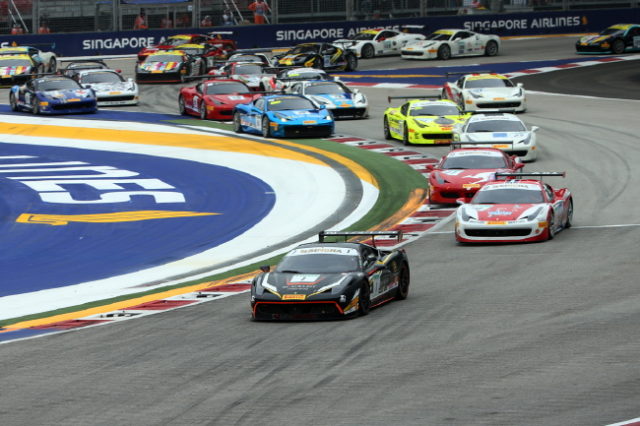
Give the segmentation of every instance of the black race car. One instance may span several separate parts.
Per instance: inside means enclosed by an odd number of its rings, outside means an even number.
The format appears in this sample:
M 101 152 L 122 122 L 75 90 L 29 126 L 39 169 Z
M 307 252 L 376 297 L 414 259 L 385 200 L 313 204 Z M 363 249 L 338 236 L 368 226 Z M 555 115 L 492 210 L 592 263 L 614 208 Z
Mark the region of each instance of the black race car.
M 272 272 L 267 266 L 252 280 L 251 297 L 252 319 L 257 320 L 300 320 L 322 318 L 341 318 L 367 314 L 370 308 L 394 299 L 405 299 L 408 295 L 410 280 L 408 257 L 403 249 L 380 249 L 376 247 L 375 238 L 381 236 L 391 236 L 400 241 L 402 237 L 401 231 L 377 232 L 342 232 L 322 231 L 319 236 L 319 242 L 300 245 L 286 255 Z M 345 241 L 349 237 L 370 237 L 371 244 Z M 342 237 L 345 242 L 328 242 Z
M 159 83 L 176 82 L 183 82 L 205 73 L 206 64 L 202 57 L 190 55 L 184 51 L 176 49 L 176 50 L 159 51 L 148 55 L 143 62 L 137 64 L 135 70 L 136 82 L 140 83 L 155 82 Z
M 305 43 L 297 45 L 285 53 L 274 57 L 276 61 L 275 66 L 284 66 L 307 67 L 322 69 L 329 71 L 356 71 L 358 62 L 356 54 L 350 51 L 329 43 L 314 42 L 316 43 Z
M 625 52 L 640 51 L 640 24 L 615 24 L 602 31 L 599 35 L 582 36 L 576 43 L 576 49 L 577 53 L 607 53 L 620 54 Z
M 109 69 L 109 67 L 103 60 L 99 59 L 87 59 L 83 60 L 63 60 L 59 62 L 68 62 L 68 64 L 61 70 L 62 74 L 68 77 L 75 78 L 77 79 L 77 76 L 80 71 L 88 70 L 92 70 Z

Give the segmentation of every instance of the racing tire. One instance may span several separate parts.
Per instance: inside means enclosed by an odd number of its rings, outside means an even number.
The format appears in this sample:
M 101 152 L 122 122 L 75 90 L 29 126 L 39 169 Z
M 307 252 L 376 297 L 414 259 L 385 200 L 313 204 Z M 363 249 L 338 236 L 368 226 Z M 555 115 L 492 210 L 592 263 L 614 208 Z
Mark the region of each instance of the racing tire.
M 406 123 L 403 134 L 403 137 L 402 141 L 403 145 L 407 146 L 411 144 L 409 141 L 408 130 L 406 127 Z
M 370 310 L 371 303 L 370 296 L 370 288 L 368 282 L 366 282 L 361 285 L 358 303 L 358 316 L 364 316 L 368 314 Z
M 241 115 L 239 112 L 235 112 L 235 113 L 233 117 L 233 131 L 236 133 L 242 133 L 241 119 Z
M 361 57 L 364 59 L 369 59 L 374 57 L 375 55 L 375 50 L 372 44 L 367 44 L 362 47 L 361 53 Z
M 185 103 L 184 99 L 182 95 L 180 95 L 178 99 L 178 105 L 179 113 L 182 115 L 187 115 L 186 109 L 185 107 Z
M 271 137 L 270 122 L 270 121 L 265 115 L 262 119 L 261 129 L 262 131 L 262 137 L 267 138 Z
M 572 199 L 570 199 L 568 208 L 567 215 L 564 225 L 564 229 L 568 229 L 572 226 L 573 210 L 573 203 Z
M 48 64 L 47 71 L 47 72 L 51 73 L 55 73 L 57 70 L 57 62 L 56 58 L 51 58 Z
M 206 105 L 204 101 L 202 101 L 199 108 L 200 118 L 202 120 L 207 120 L 207 112 Z
M 348 55 L 346 59 L 347 63 L 345 70 L 348 71 L 355 71 L 357 68 L 357 57 L 354 55 Z
M 494 41 L 489 41 L 485 47 L 485 56 L 496 56 L 498 53 L 498 46 L 496 42 Z
M 555 228 L 554 218 L 552 213 L 549 213 L 547 220 L 548 227 L 547 230 L 547 240 L 552 240 L 555 236 L 556 233 Z
M 383 122 L 383 126 L 384 138 L 387 140 L 392 140 L 393 138 L 390 132 L 388 120 L 388 119 L 385 115 Z
M 448 99 L 447 93 L 445 89 L 443 88 L 440 95 L 441 99 Z
M 442 45 L 438 50 L 437 54 L 437 58 L 443 60 L 447 60 L 451 58 L 451 50 L 449 46 L 447 45 Z
M 312 67 L 312 68 L 322 70 L 324 70 L 323 62 L 321 57 L 316 57 L 314 60 Z
M 12 111 L 19 111 L 18 105 L 17 104 L 17 100 L 14 93 L 12 92 L 10 92 L 9 96 L 9 100 L 10 106 Z
M 39 115 L 40 113 L 40 111 L 38 102 L 37 98 L 34 97 L 32 101 L 32 113 L 35 115 Z
M 612 48 L 611 46 L 612 53 L 617 54 L 619 54 L 624 53 L 625 49 L 625 45 L 623 40 L 619 39 L 616 39 L 612 44 Z
M 403 263 L 400 269 L 398 286 L 395 297 L 396 300 L 403 300 L 408 297 L 410 282 L 410 278 L 409 269 L 407 265 Z

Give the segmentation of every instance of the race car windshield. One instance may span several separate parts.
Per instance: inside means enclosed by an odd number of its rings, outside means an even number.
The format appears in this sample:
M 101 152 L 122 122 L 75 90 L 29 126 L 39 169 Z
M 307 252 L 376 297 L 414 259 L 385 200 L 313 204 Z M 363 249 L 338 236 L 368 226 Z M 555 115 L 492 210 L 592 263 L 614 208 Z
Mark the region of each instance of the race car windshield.
M 112 72 L 94 72 L 85 74 L 80 77 L 81 83 L 86 84 L 111 83 L 119 83 L 125 81 L 119 74 Z
M 317 253 L 311 254 L 291 256 L 285 256 L 277 267 L 276 272 L 328 274 L 346 272 L 354 272 L 360 270 L 359 257 L 354 255 L 340 255 L 324 253 Z
M 306 92 L 308 94 L 341 94 L 346 93 L 342 86 L 337 84 L 327 83 L 325 84 L 318 84 L 308 85 Z
M 180 55 L 173 55 L 168 54 L 164 55 L 160 55 L 152 56 L 148 57 L 148 61 L 151 62 L 182 62 L 182 56 Z
M 417 106 L 413 106 L 410 111 L 410 116 L 439 116 L 456 115 L 460 115 L 458 108 L 454 105 L 433 105 Z
M 312 53 L 317 53 L 319 49 L 319 45 L 298 45 L 289 51 L 287 54 L 291 54 Z
M 617 28 L 607 28 L 600 33 L 600 35 L 611 35 L 616 34 L 622 32 L 622 30 Z
M 488 120 L 486 121 L 481 121 L 469 123 L 467 129 L 467 133 L 490 132 L 522 132 L 527 130 L 523 123 L 518 121 L 504 120 Z
M 376 35 L 375 33 L 370 33 L 362 32 L 357 34 L 351 39 L 354 40 L 373 40 Z
M 538 189 L 506 188 L 502 189 L 479 190 L 471 203 L 474 204 L 529 204 L 544 203 L 542 192 Z
M 443 169 L 497 169 L 506 167 L 506 163 L 504 157 L 500 156 L 476 155 L 464 155 L 466 156 L 447 157 L 447 158 L 442 166 Z
M 206 85 L 205 94 L 209 95 L 226 94 L 232 94 L 236 93 L 238 94 L 249 93 L 250 91 L 248 87 L 241 83 L 231 82 L 227 83 L 222 83 Z
M 469 89 L 478 88 L 495 88 L 512 87 L 516 87 L 511 81 L 506 79 L 501 79 L 491 78 L 489 79 L 475 79 L 466 81 L 465 88 Z
M 27 59 L 4 59 L 0 60 L 0 67 L 7 67 L 26 66 L 31 66 L 31 62 Z
M 236 74 L 261 74 L 263 73 L 263 69 L 260 65 L 254 64 L 248 64 L 244 65 L 239 65 L 235 67 L 234 72 Z
M 430 40 L 443 41 L 449 40 L 451 38 L 451 34 L 433 33 L 426 37 L 426 40 Z
M 35 89 L 38 91 L 47 91 L 70 90 L 81 89 L 82 87 L 75 80 L 69 79 L 58 79 L 56 80 L 48 80 L 37 82 Z
M 205 53 L 205 49 L 203 48 L 183 48 L 180 50 L 182 50 L 191 55 L 201 55 Z
M 317 109 L 311 101 L 307 99 L 303 98 L 295 98 L 282 98 L 269 101 L 269 110 L 273 111 L 294 110 L 302 110 Z
M 262 63 L 263 61 L 261 57 L 250 55 L 233 55 L 227 60 L 230 62 L 253 62 Z
M 71 64 L 66 67 L 65 70 L 76 70 L 95 69 L 102 69 L 109 68 L 105 65 L 107 64 L 93 63 L 79 63 L 75 64 Z
M 189 41 L 188 39 L 182 38 L 169 38 L 164 44 L 164 45 L 171 46 L 177 46 L 188 43 Z

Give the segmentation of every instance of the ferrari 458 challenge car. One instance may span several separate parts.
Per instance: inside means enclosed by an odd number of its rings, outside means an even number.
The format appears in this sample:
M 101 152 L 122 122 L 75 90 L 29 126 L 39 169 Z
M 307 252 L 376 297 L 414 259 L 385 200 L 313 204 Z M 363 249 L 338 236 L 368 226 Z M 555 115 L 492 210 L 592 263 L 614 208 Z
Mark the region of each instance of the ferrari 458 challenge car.
M 499 53 L 500 45 L 500 37 L 492 34 L 483 34 L 461 29 L 442 29 L 436 31 L 422 40 L 409 43 L 401 49 L 401 57 L 404 59 L 436 59 L 446 60 L 452 57 L 485 55 L 488 56 L 494 56 Z
M 341 82 L 333 81 L 304 81 L 295 83 L 291 86 L 289 93 L 304 95 L 320 105 L 324 105 L 332 114 L 335 119 L 344 118 L 368 118 L 368 102 L 366 96 L 357 89 L 351 89 Z
M 78 72 L 86 70 L 110 70 L 109 66 L 101 59 L 88 59 L 90 60 L 68 61 L 64 60 L 60 62 L 69 62 L 61 71 L 62 74 L 68 77 L 77 78 Z M 118 69 L 117 72 L 121 72 Z
M 399 107 L 391 107 L 386 109 L 384 113 L 383 124 L 384 135 L 386 140 L 399 139 L 406 145 L 411 144 L 449 144 L 453 139 L 454 126 L 459 125 L 467 120 L 471 114 L 464 114 L 452 100 L 442 100 L 435 96 L 425 98 L 405 96 L 401 97 L 388 97 L 389 102 L 393 99 L 409 99 Z
M 168 50 L 166 51 L 158 51 L 147 56 L 144 62 L 137 64 L 135 69 L 136 81 L 140 83 L 153 82 L 181 82 L 203 74 L 206 66 L 204 61 L 201 57 L 188 55 L 187 53 L 180 50 Z
M 131 77 L 125 80 L 118 71 L 109 69 L 89 69 L 87 70 L 78 70 L 75 79 L 85 88 L 93 89 L 96 95 L 98 106 L 137 105 L 139 100 L 139 93 L 138 86 Z
M 620 54 L 626 51 L 640 51 L 640 24 L 617 24 L 609 27 L 597 35 L 582 36 L 576 43 L 576 49 L 577 53 L 609 53 Z
M 236 52 L 230 56 L 226 61 L 229 62 L 241 62 L 246 63 L 250 62 L 263 64 L 267 66 L 272 66 L 271 60 L 266 54 L 262 53 L 250 53 Z
M 233 118 L 233 128 L 236 133 L 245 132 L 260 134 L 264 137 L 289 137 L 296 136 L 319 137 L 328 137 L 334 132 L 334 120 L 330 112 L 323 106 L 318 106 L 309 99 L 299 95 L 267 95 L 247 104 L 236 105 Z
M 0 56 L 9 55 L 29 55 L 41 72 L 52 73 L 56 72 L 58 65 L 57 57 L 54 52 L 44 51 L 32 46 L 11 46 L 9 47 L 0 48 Z
M 455 83 L 445 82 L 442 91 L 442 97 L 456 102 L 466 112 L 476 112 L 480 111 L 495 112 L 524 112 L 526 108 L 526 95 L 522 83 L 515 84 L 508 78 L 499 74 L 488 72 L 467 73 L 449 72 L 445 76 L 463 74 Z
M 261 84 L 263 79 L 268 79 L 276 75 L 277 69 L 273 67 L 267 66 L 261 63 L 251 62 L 246 63 L 238 62 L 230 62 L 220 68 L 209 71 L 207 75 L 223 77 L 244 82 L 247 86 L 253 90 L 262 90 Z
M 495 178 L 506 178 L 507 180 L 491 181 L 482 186 L 468 204 L 462 204 L 456 211 L 455 237 L 458 242 L 476 242 L 480 243 L 495 242 L 519 242 L 540 241 L 552 239 L 556 233 L 571 226 L 573 211 L 573 203 L 570 191 L 566 188 L 555 189 L 542 181 L 528 178 L 541 178 L 545 176 L 564 176 L 564 173 L 497 173 Z
M 285 68 L 279 70 L 276 75 L 274 75 L 263 77 L 260 86 L 260 90 L 266 91 L 267 90 L 288 92 L 293 84 L 303 81 L 339 81 L 339 78 L 329 75 L 326 71 L 313 68 Z
M 380 28 L 378 29 L 369 29 L 362 31 L 347 39 L 339 39 L 334 41 L 333 44 L 354 52 L 358 57 L 366 59 L 386 55 L 399 55 L 402 47 L 411 42 L 425 39 L 424 35 L 420 34 L 406 33 L 391 29 Z
M 26 55 L 5 55 L 0 57 L 0 85 L 7 86 L 22 83 L 31 79 L 39 72 L 39 66 L 34 62 L 30 56 Z
M 29 81 L 22 85 L 12 87 L 9 96 L 10 107 L 14 111 L 29 111 L 35 114 L 60 114 L 83 113 L 95 113 L 97 109 L 97 102 L 94 90 L 83 88 L 76 80 L 60 75 L 47 75 Z
M 410 277 L 408 258 L 403 249 L 382 250 L 375 246 L 375 236 L 390 236 L 400 239 L 402 234 L 398 231 L 384 232 L 336 232 L 326 231 L 320 233 L 319 242 L 300 245 L 286 255 L 272 272 L 269 267 L 261 267 L 263 271 L 253 279 L 251 287 L 251 316 L 257 320 L 298 320 L 322 318 L 340 318 L 367 314 L 371 308 L 391 300 L 402 300 L 408 296 Z M 327 242 L 326 237 L 353 237 L 366 236 L 373 238 L 372 244 L 352 242 Z
M 176 49 L 180 46 L 187 44 L 206 44 L 210 45 L 212 54 L 220 59 L 225 59 L 232 52 L 236 49 L 236 45 L 234 41 L 220 38 L 213 33 L 209 34 L 179 34 L 170 36 L 159 44 L 141 49 L 138 54 L 138 62 L 144 61 L 147 56 L 151 54 L 159 51 Z
M 224 120 L 231 120 L 233 117 L 233 111 L 236 105 L 250 102 L 258 98 L 262 95 L 253 91 L 244 83 L 238 80 L 224 79 L 216 79 L 204 81 L 194 86 L 181 88 L 178 100 L 179 110 L 182 115 L 186 114 L 199 116 L 201 119 Z
M 464 142 L 467 141 L 475 142 L 480 141 L 486 143 L 480 146 L 497 148 L 505 151 L 513 155 L 517 155 L 523 161 L 534 161 L 537 157 L 536 133 L 539 128 L 533 125 L 529 131 L 522 120 L 513 114 L 503 113 L 498 114 L 477 114 L 470 117 L 462 126 L 455 129 L 454 140 L 462 146 L 465 146 Z
M 303 43 L 294 47 L 283 54 L 274 56 L 276 66 L 303 67 L 308 67 L 322 69 L 329 71 L 355 71 L 357 68 L 357 56 L 352 52 L 329 43 Z
M 495 173 L 515 172 L 525 167 L 517 156 L 508 155 L 499 149 L 487 148 L 456 148 L 451 151 L 436 164 L 428 165 L 426 169 L 430 171 L 429 178 L 428 197 L 429 203 L 442 204 L 455 204 L 460 199 L 468 203 L 482 185 L 491 180 L 495 180 Z

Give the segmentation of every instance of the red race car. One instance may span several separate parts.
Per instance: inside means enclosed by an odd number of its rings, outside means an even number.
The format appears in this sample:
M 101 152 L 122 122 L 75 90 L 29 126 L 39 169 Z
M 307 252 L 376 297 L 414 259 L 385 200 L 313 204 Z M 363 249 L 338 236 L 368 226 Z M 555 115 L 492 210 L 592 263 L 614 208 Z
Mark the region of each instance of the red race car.
M 223 120 L 231 120 L 233 117 L 233 110 L 235 105 L 249 103 L 263 95 L 254 92 L 244 83 L 238 80 L 226 79 L 215 79 L 204 81 L 194 86 L 181 88 L 178 100 L 179 110 L 182 115 L 194 115 L 198 116 L 202 119 Z
M 550 240 L 560 231 L 571 227 L 573 214 L 573 202 L 571 192 L 566 188 L 555 189 L 540 180 L 546 176 L 565 176 L 565 172 L 537 173 L 509 173 L 496 173 L 496 179 L 507 179 L 488 182 L 479 190 L 469 203 L 463 204 L 456 211 L 455 240 L 464 243 L 513 242 L 526 242 Z
M 139 51 L 138 56 L 138 62 L 142 62 L 150 54 L 162 50 L 170 50 L 186 44 L 208 44 L 211 48 L 208 55 L 220 59 L 225 59 L 237 49 L 235 41 L 227 39 L 222 39 L 218 36 L 205 34 L 178 34 L 170 36 L 159 44 L 146 47 Z
M 430 170 L 428 195 L 430 203 L 439 204 L 455 204 L 459 198 L 467 202 L 473 197 L 480 187 L 487 182 L 495 179 L 496 172 L 514 172 L 522 169 L 524 165 L 517 156 L 507 154 L 498 148 L 457 148 L 452 150 L 436 164 L 427 166 L 427 170 Z M 465 146 L 470 145 L 465 142 Z M 456 146 L 455 142 L 452 147 Z

